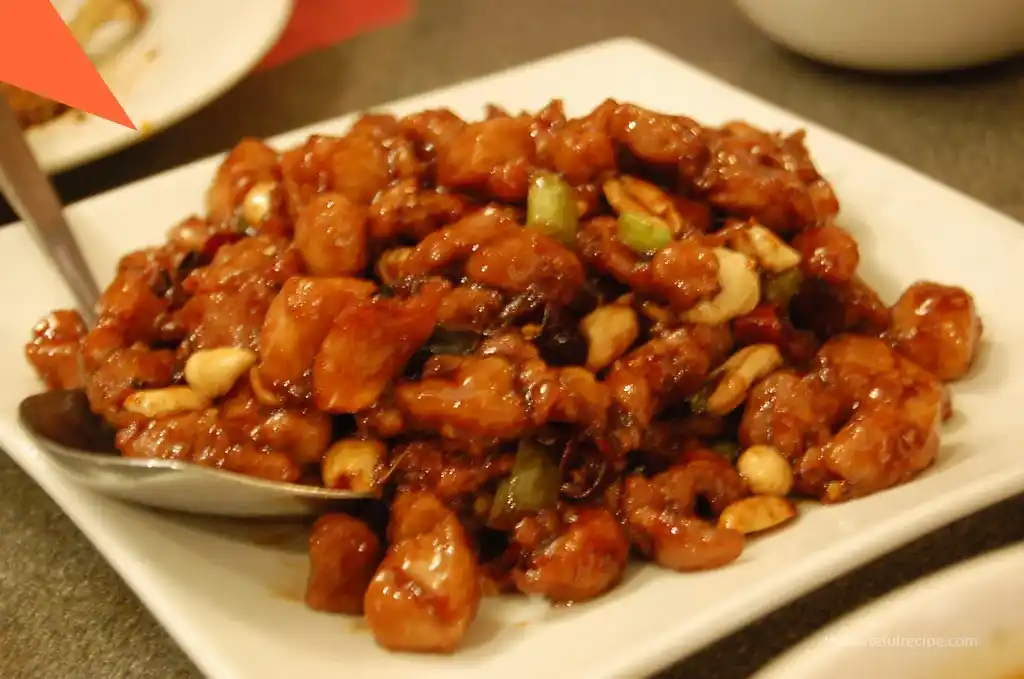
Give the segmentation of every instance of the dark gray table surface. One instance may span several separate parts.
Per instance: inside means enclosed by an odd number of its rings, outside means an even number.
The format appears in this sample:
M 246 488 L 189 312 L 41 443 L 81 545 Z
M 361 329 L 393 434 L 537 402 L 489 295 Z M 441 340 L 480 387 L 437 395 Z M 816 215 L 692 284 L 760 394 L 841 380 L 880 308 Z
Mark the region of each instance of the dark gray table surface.
M 131 149 L 60 176 L 56 183 L 65 200 L 76 200 L 230 147 L 242 135 L 264 136 L 459 81 L 612 36 L 631 35 L 645 39 L 722 78 L 899 159 L 1019 219 L 1024 219 L 1024 61 L 1015 61 L 967 73 L 918 78 L 881 78 L 826 69 L 781 51 L 743 22 L 727 0 L 589 0 L 585 3 L 562 0 L 423 0 L 414 18 L 248 78 L 215 103 L 185 121 Z M 60 510 L 4 455 L 0 455 L 0 678 L 82 679 L 88 677 L 200 677 L 197 670 Z M 1024 496 L 1018 496 L 938 531 L 832 583 L 685 660 L 664 674 L 664 679 L 705 678 L 741 679 L 827 622 L 892 589 L 952 563 L 1024 539 Z M 0 203 L 0 224 L 11 220 L 10 210 Z

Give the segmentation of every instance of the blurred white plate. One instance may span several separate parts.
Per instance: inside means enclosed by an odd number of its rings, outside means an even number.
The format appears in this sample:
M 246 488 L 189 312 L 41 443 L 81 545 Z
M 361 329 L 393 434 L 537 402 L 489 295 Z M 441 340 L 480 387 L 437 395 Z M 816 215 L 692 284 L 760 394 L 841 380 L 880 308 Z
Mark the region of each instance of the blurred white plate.
M 1009 57 L 1024 50 L 1024 3 L 1014 0 L 734 0 L 748 19 L 774 41 L 809 58 L 837 66 L 883 72 L 924 72 L 966 68 Z
M 1024 676 L 1024 552 L 1024 544 L 999 550 L 947 569 L 886 596 L 817 633 L 756 675 L 753 679 L 860 679 L 868 675 L 873 679 L 1013 679 Z
M 790 130 L 807 125 L 811 151 L 844 203 L 844 222 L 860 238 L 863 272 L 889 301 L 912 280 L 928 278 L 964 285 L 975 294 L 988 339 L 972 376 L 955 386 L 956 417 L 947 428 L 937 465 L 913 483 L 852 503 L 826 508 L 810 506 L 790 528 L 753 542 L 737 562 L 717 571 L 689 575 L 636 566 L 616 590 L 589 604 L 557 609 L 524 598 L 486 600 L 462 650 L 450 658 L 390 654 L 378 648 L 362 625 L 352 619 L 310 612 L 301 602 L 307 564 L 300 532 L 259 524 L 240 525 L 160 515 L 101 498 L 72 485 L 34 448 L 15 423 L 16 403 L 40 386 L 23 359 L 23 345 L 34 322 L 44 313 L 72 301 L 20 225 L 0 230 L 0 353 L 6 367 L 0 386 L 0 444 L 64 509 L 200 667 L 215 679 L 374 677 L 378 679 L 519 679 L 532 676 L 565 679 L 621 679 L 650 673 L 846 571 L 954 519 L 1024 490 L 1023 422 L 1019 410 L 1024 391 L 1024 315 L 1019 312 L 1019 291 L 1024 289 L 1024 230 L 1023 226 L 895 162 L 702 73 L 651 46 L 621 38 L 384 107 L 400 113 L 447 106 L 466 117 L 480 117 L 489 101 L 513 110 L 537 110 L 554 97 L 563 97 L 570 115 L 584 114 L 610 96 L 664 111 L 685 112 L 711 124 L 739 117 L 764 127 Z M 162 241 L 169 226 L 198 209 L 219 159 L 212 157 L 71 206 L 69 215 L 93 268 L 108 280 L 122 252 Z M 310 133 L 343 134 L 354 118 L 346 116 L 271 140 L 279 148 L 300 144 Z
M 135 131 L 96 117 L 72 111 L 52 121 L 29 130 L 27 138 L 45 170 L 55 173 L 83 164 L 131 145 L 189 115 L 224 93 L 248 73 L 276 42 L 290 17 L 294 0 L 144 0 L 151 14 L 143 30 L 114 55 L 104 57 L 98 64 L 101 74 L 139 130 Z M 65 18 L 73 16 L 81 0 L 55 0 L 54 4 Z

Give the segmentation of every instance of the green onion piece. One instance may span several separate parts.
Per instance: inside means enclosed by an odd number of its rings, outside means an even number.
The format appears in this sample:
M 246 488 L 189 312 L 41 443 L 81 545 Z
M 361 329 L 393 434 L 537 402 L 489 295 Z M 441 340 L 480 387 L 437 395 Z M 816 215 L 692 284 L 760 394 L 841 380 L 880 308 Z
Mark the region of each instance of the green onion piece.
M 561 486 L 561 476 L 558 466 L 546 450 L 535 442 L 524 440 L 519 445 L 510 475 L 501 481 L 497 489 L 490 513 L 489 524 L 494 528 L 511 527 L 524 515 L 554 506 L 557 501 Z
M 458 331 L 445 328 L 439 325 L 434 330 L 424 347 L 430 355 L 467 355 L 475 350 L 481 339 L 480 334 L 470 331 Z
M 540 173 L 534 177 L 529 190 L 527 202 L 527 226 L 570 246 L 575 244 L 578 227 L 578 217 L 574 190 L 560 175 L 553 173 Z
M 798 267 L 794 267 L 766 280 L 764 288 L 765 301 L 772 304 L 776 304 L 781 308 L 787 308 L 802 286 L 803 278 L 802 274 Z
M 720 455 L 730 462 L 734 462 L 739 455 L 740 451 L 739 447 L 736 443 L 729 441 L 720 441 L 711 444 L 710 449 L 715 453 Z
M 668 225 L 660 219 L 654 216 L 637 212 L 625 212 L 618 218 L 618 234 L 619 240 L 638 253 L 643 254 L 653 253 L 672 242 L 672 232 Z
M 235 230 L 239 233 L 245 235 L 254 235 L 256 232 L 248 223 L 243 216 L 238 216 L 235 223 Z
M 687 400 L 693 414 L 702 414 L 706 412 L 707 408 L 707 402 L 713 390 L 711 387 L 705 387 L 696 393 L 690 396 Z

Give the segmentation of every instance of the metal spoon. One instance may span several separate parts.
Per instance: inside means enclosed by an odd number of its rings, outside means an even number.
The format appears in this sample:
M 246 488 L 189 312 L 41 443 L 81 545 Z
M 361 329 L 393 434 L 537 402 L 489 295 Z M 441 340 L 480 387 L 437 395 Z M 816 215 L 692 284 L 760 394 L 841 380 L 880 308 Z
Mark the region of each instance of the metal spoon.
M 369 498 L 365 494 L 300 485 L 273 482 L 182 461 L 120 457 L 114 445 L 114 431 L 91 411 L 82 390 L 46 392 L 28 397 L 19 406 L 19 423 L 42 451 L 76 482 L 102 494 L 142 505 L 183 512 L 231 517 L 275 517 L 308 515 L 326 511 L 337 502 Z M 74 296 L 85 321 L 94 323 L 99 290 L 64 217 L 61 203 L 47 176 L 40 169 L 5 99 L 0 96 L 0 189 L 39 243 Z

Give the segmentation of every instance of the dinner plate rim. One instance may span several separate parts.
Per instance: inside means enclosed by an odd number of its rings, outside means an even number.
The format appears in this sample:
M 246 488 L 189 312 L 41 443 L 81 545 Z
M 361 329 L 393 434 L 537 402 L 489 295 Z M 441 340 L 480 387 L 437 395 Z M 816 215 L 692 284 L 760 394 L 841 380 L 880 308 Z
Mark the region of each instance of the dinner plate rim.
M 590 679 L 623 677 L 656 671 L 680 659 L 681 649 L 691 653 L 764 614 L 924 534 L 1024 491 L 1024 465 L 998 477 L 987 475 L 958 489 L 953 502 L 930 501 L 901 512 L 901 519 L 888 522 L 838 548 L 818 553 L 802 566 L 802 578 L 787 581 L 779 593 L 757 593 L 752 602 L 749 596 L 727 610 L 728 618 L 684 639 L 670 628 L 646 640 L 619 659 L 611 661 L 599 675 L 589 674 Z M 954 188 L 949 187 L 911 167 L 696 68 L 657 47 L 629 36 L 606 40 L 445 87 L 376 106 L 371 110 L 384 110 L 413 100 L 442 95 L 454 88 L 470 88 L 508 73 L 543 69 L 547 64 L 569 58 L 581 59 L 589 53 L 618 50 L 624 56 L 656 58 L 730 92 L 756 102 L 770 110 L 799 120 L 807 130 L 825 132 L 856 150 L 859 155 L 882 161 L 942 192 L 998 217 L 1002 228 L 1021 227 L 1013 219 Z M 237 676 L 226 663 L 188 630 L 176 624 L 165 606 L 164 594 L 145 589 L 147 575 L 137 570 L 138 565 L 120 558 L 117 552 L 131 552 L 130 542 L 104 536 L 87 513 L 79 516 L 68 512 L 63 498 L 51 494 L 52 478 L 40 479 L 13 454 L 14 460 L 52 497 L 166 628 L 192 660 L 211 676 Z M 115 201 L 145 186 L 173 181 L 174 177 L 213 167 L 225 154 L 220 152 L 85 200 L 74 206 L 81 209 L 106 201 Z M 308 125 L 267 139 L 270 144 L 292 143 L 324 126 L 338 126 L 350 121 L 355 112 Z M 10 430 L 6 422 L 0 422 L 0 438 L 6 447 L 24 448 L 20 432 Z M 23 454 L 32 456 L 31 443 Z
M 106 123 L 99 129 L 102 141 L 92 142 L 73 152 L 51 152 L 44 144 L 46 129 L 51 122 L 26 130 L 26 136 L 44 171 L 51 175 L 57 175 L 112 155 L 142 142 L 162 132 L 194 114 L 218 99 L 244 79 L 280 39 L 291 17 L 297 0 L 260 0 L 261 3 L 273 3 L 276 10 L 263 25 L 262 38 L 243 58 L 238 58 L 231 68 L 224 69 L 223 77 L 214 84 L 194 91 L 191 97 L 185 100 L 169 101 L 162 109 L 162 113 L 132 120 L 138 130 Z M 129 93 L 118 100 L 131 115 L 132 97 Z M 73 110 L 68 110 L 59 117 L 83 115 Z M 97 122 L 90 116 L 85 123 Z M 181 41 L 189 40 L 186 35 Z
M 903 617 L 904 613 L 920 604 L 926 604 L 928 599 L 941 591 L 944 597 L 967 589 L 975 589 L 984 580 L 986 589 L 1000 589 L 1000 584 L 988 576 L 1016 567 L 1024 566 L 1024 542 L 1018 542 L 988 550 L 962 562 L 951 564 L 900 587 L 844 615 L 800 642 L 757 672 L 751 679 L 817 679 L 808 673 L 830 657 L 842 655 L 841 647 L 824 643 L 829 637 L 844 639 L 869 639 L 894 619 Z

